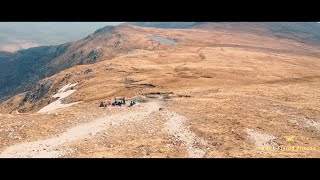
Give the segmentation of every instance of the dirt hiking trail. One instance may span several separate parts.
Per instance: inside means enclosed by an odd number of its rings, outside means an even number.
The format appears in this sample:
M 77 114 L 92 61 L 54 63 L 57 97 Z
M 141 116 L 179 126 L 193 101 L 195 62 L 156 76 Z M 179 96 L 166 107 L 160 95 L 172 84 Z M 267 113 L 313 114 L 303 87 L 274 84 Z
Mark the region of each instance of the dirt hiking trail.
M 191 158 L 201 158 L 205 156 L 206 153 L 207 152 L 194 146 L 199 142 L 202 140 L 198 137 L 192 132 L 191 132 L 189 128 L 185 126 L 185 124 L 186 118 L 174 112 L 166 111 L 164 111 L 160 114 L 167 120 L 165 124 L 164 130 L 170 135 L 181 141 L 186 148 L 188 153 Z
M 66 153 L 64 151 L 59 149 L 59 146 L 65 143 L 84 139 L 89 138 L 99 132 L 106 130 L 108 127 L 120 125 L 127 122 L 133 121 L 137 121 L 145 118 L 153 112 L 159 110 L 159 107 L 157 103 L 151 102 L 153 103 L 147 103 L 140 107 L 139 111 L 126 112 L 97 119 L 91 122 L 82 124 L 74 127 L 61 134 L 56 137 L 51 138 L 37 141 L 33 142 L 24 143 L 12 146 L 3 151 L 0 155 L 0 158 L 10 157 L 19 158 L 57 158 L 62 156 Z
M 66 156 L 68 153 L 72 152 L 72 149 L 66 149 L 60 148 L 63 144 L 91 138 L 97 133 L 108 130 L 108 128 L 123 125 L 130 122 L 135 122 L 140 120 L 147 119 L 150 114 L 157 111 L 158 113 L 161 106 L 158 101 L 152 101 L 150 102 L 141 104 L 137 109 L 127 111 L 117 114 L 99 118 L 91 122 L 78 125 L 69 129 L 63 133 L 47 139 L 13 145 L 9 147 L 0 153 L 0 158 L 57 158 Z M 182 141 L 187 150 L 190 157 L 195 158 L 201 158 L 205 155 L 205 151 L 195 147 L 196 143 L 201 140 L 184 125 L 185 117 L 182 116 L 170 111 L 161 111 L 161 115 L 166 121 L 163 128 L 165 132 L 177 139 Z

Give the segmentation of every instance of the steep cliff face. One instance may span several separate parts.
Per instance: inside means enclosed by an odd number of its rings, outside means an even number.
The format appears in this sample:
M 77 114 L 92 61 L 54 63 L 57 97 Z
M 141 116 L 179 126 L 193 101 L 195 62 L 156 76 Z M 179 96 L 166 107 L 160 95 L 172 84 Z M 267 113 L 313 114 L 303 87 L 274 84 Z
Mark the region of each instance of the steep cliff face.
M 121 26 L 117 28 L 112 26 L 107 26 L 96 31 L 92 34 L 81 40 L 60 45 L 54 46 L 47 46 L 37 47 L 19 51 L 15 53 L 4 52 L 0 52 L 0 102 L 16 94 L 32 90 L 36 87 L 37 82 L 45 77 L 49 77 L 61 71 L 77 65 L 91 64 L 101 60 L 102 59 L 110 59 L 116 57 L 117 54 L 130 51 L 131 47 L 126 47 L 122 45 L 126 37 L 121 35 Z
M 14 94 L 26 91 L 31 89 L 37 82 L 45 77 L 45 73 L 49 63 L 62 54 L 65 53 L 69 46 L 69 44 L 62 44 L 64 45 L 54 46 L 38 47 L 25 50 L 18 51 L 17 53 L 13 53 L 7 54 L 0 56 L 0 100 L 8 97 Z

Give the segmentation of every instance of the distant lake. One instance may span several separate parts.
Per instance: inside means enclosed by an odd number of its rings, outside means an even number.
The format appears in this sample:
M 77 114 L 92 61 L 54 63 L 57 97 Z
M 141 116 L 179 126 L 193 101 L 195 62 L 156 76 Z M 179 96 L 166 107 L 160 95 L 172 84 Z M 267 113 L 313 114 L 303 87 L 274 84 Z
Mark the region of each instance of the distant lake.
M 150 36 L 148 37 L 152 40 L 159 41 L 159 42 L 168 44 L 173 45 L 177 45 L 177 42 L 173 40 L 168 39 L 160 36 Z

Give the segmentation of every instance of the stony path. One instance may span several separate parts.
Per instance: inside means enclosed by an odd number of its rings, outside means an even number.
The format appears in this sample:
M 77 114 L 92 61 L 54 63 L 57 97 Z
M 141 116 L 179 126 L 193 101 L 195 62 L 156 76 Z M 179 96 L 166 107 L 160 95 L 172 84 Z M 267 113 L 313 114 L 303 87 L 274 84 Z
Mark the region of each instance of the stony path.
M 205 156 L 206 151 L 202 150 L 194 146 L 197 142 L 201 142 L 201 139 L 198 137 L 192 132 L 191 132 L 189 128 L 185 126 L 185 117 L 182 116 L 174 112 L 166 111 L 164 111 L 160 114 L 167 120 L 165 124 L 164 130 L 170 135 L 174 136 L 176 139 L 180 140 L 187 149 L 189 156 L 193 158 L 201 158 Z
M 24 143 L 12 146 L 6 149 L 0 154 L 0 158 L 55 158 L 63 156 L 66 152 L 58 147 L 65 143 L 80 140 L 94 136 L 96 133 L 107 130 L 108 127 L 121 125 L 124 123 L 128 122 L 141 120 L 149 116 L 153 112 L 159 110 L 159 105 L 155 102 L 151 102 L 142 105 L 138 111 L 131 111 L 109 116 L 97 119 L 91 122 L 82 124 L 74 127 L 61 134 L 51 138 L 46 139 L 33 142 Z
M 78 125 L 69 129 L 63 133 L 50 138 L 41 140 L 14 145 L 9 147 L 0 153 L 0 158 L 57 158 L 62 157 L 73 151 L 72 149 L 64 149 L 60 147 L 65 143 L 68 143 L 86 139 L 93 137 L 97 133 L 108 130 L 108 128 L 123 125 L 130 122 L 134 122 L 145 119 L 152 113 L 158 111 L 161 106 L 157 101 L 142 104 L 134 110 L 129 110 L 121 113 L 100 118 L 90 122 Z M 202 158 L 207 152 L 194 146 L 198 143 L 203 141 L 193 133 L 185 125 L 186 118 L 174 112 L 168 111 L 160 111 L 162 116 L 166 121 L 164 125 L 164 130 L 170 135 L 183 142 L 183 144 L 187 149 L 189 156 L 193 158 Z

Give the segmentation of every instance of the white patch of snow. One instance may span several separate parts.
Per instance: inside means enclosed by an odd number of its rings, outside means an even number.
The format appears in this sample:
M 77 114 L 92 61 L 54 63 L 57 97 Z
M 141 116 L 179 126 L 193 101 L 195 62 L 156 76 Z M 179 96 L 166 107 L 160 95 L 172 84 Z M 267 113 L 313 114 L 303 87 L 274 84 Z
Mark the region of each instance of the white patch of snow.
M 76 104 L 80 103 L 82 102 L 76 102 L 67 104 L 63 104 L 61 100 L 69 96 L 77 90 L 66 90 L 73 87 L 77 85 L 79 83 L 76 83 L 72 84 L 68 84 L 63 87 L 59 90 L 57 94 L 53 95 L 52 97 L 56 98 L 60 98 L 59 99 L 42 108 L 42 109 L 37 112 L 40 113 L 47 113 L 55 110 L 58 109 L 69 107 Z

